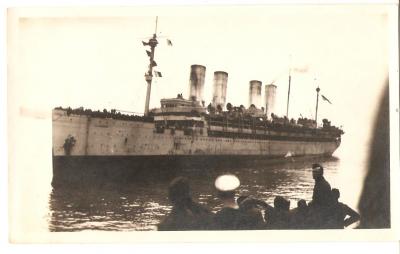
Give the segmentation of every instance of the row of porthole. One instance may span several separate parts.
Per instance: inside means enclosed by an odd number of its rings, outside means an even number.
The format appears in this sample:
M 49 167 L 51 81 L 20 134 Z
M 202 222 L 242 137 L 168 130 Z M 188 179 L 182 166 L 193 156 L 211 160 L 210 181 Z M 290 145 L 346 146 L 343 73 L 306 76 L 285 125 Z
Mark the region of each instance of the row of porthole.
M 252 143 L 263 143 L 266 141 L 254 140 L 246 140 L 240 139 L 235 141 L 233 140 L 215 139 L 197 138 L 194 139 L 197 141 L 210 141 L 225 142 L 229 142 L 231 143 L 236 142 L 241 143 L 239 142 Z M 184 137 L 185 140 L 190 140 L 193 138 L 189 137 Z M 142 137 L 145 139 L 150 138 L 147 136 Z M 158 138 L 163 137 L 161 134 Z M 110 134 L 111 133 L 107 133 L 108 137 Z M 169 136 L 165 138 L 168 138 L 169 140 Z M 96 134 L 96 132 L 93 133 Z M 123 136 L 122 134 L 121 136 Z M 132 134 L 131 136 L 133 136 Z M 156 135 L 155 137 L 157 137 Z
M 242 140 L 236 141 L 232 140 L 214 139 L 208 138 L 210 139 L 202 138 L 196 138 L 193 140 L 200 141 L 210 141 L 227 142 L 231 142 L 229 143 L 238 142 L 256 143 L 264 143 L 263 141 L 249 140 Z M 184 137 L 185 140 L 190 140 L 193 138 L 189 137 Z M 156 136 L 154 137 L 163 138 L 164 136 L 162 135 L 158 135 L 160 136 Z M 169 136 L 165 136 L 165 138 L 171 139 L 170 138 Z M 145 138 L 147 138 L 146 136 Z
M 222 141 L 229 142 L 236 142 L 232 140 L 217 139 L 213 138 L 206 139 L 200 138 L 201 141 L 211 141 L 224 142 Z M 251 140 L 239 140 L 241 141 L 236 141 L 237 142 L 254 143 L 263 143 L 263 141 Z M 186 137 L 183 139 L 189 140 L 193 138 L 191 138 Z M 195 138 L 196 141 L 200 139 L 196 138 Z
M 103 148 L 108 148 L 106 149 L 110 148 L 110 146 L 105 144 L 100 144 L 100 148 L 102 149 Z M 115 148 L 118 146 L 115 144 L 114 143 L 112 147 Z M 94 147 L 94 145 L 90 145 L 90 147 Z
M 109 149 L 110 147 L 109 145 L 101 144 L 100 143 L 100 147 L 101 149 L 105 148 Z M 115 144 L 113 144 L 113 148 L 115 148 L 118 146 Z M 246 141 L 246 143 L 251 143 L 251 141 Z M 234 142 L 230 140 L 229 140 L 226 142 Z M 149 144 L 144 144 L 142 145 L 146 146 Z M 213 140 L 216 141 L 222 141 L 220 140 Z M 91 145 L 92 148 L 94 145 Z M 202 140 L 205 141 L 207 140 Z
M 122 121 L 121 126 L 139 126 L 142 124 L 134 122 L 125 123 L 127 122 L 123 122 Z M 98 120 L 98 122 L 96 123 L 101 124 L 109 124 L 109 121 L 106 121 Z
M 98 133 L 95 131 L 93 131 L 89 133 L 92 133 L 90 134 L 97 135 L 101 135 L 101 134 L 105 135 L 110 136 L 110 132 L 104 133 L 100 132 Z M 121 133 L 118 135 L 123 136 L 124 136 L 124 137 L 128 135 L 125 133 Z M 134 134 L 130 134 L 130 136 L 137 136 Z
M 239 140 L 235 141 L 233 140 L 215 139 L 209 138 L 211 139 L 201 138 L 195 138 L 196 141 L 210 141 L 225 142 L 229 142 L 233 143 L 234 142 L 257 143 L 263 143 L 266 141 L 250 140 Z M 189 137 L 184 137 L 185 140 L 190 140 L 193 138 Z M 149 137 L 147 136 L 142 137 L 145 139 Z M 108 137 L 110 134 L 111 133 L 107 133 Z M 163 137 L 162 135 L 161 135 L 157 137 Z M 96 134 L 96 132 L 93 133 Z M 170 137 L 165 137 L 168 138 Z M 122 134 L 121 136 L 123 136 Z M 156 137 L 158 136 L 154 136 Z

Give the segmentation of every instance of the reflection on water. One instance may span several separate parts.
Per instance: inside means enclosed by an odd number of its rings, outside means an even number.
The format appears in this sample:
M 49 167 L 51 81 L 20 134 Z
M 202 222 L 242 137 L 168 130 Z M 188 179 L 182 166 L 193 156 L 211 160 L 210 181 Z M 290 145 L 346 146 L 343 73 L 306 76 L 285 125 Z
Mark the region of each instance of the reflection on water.
M 109 230 L 114 231 L 155 230 L 158 223 L 171 208 L 167 196 L 168 183 L 176 176 L 186 176 L 190 181 L 194 199 L 207 206 L 214 212 L 220 208 L 220 204 L 215 195 L 214 181 L 217 176 L 224 173 L 234 173 L 239 177 L 241 184 L 238 195 L 251 195 L 272 204 L 275 196 L 280 195 L 291 201 L 291 207 L 295 207 L 299 199 L 310 200 L 314 183 L 310 170 L 310 164 L 317 161 L 296 161 L 292 160 L 271 165 L 255 166 L 245 168 L 229 169 L 183 169 L 165 174 L 148 175 L 144 174 L 129 182 L 110 182 L 105 179 L 95 184 L 88 184 L 84 186 L 66 186 L 54 188 L 50 196 L 50 215 L 49 227 L 51 231 Z M 326 168 L 324 174 L 328 180 L 335 179 L 340 164 L 340 160 L 333 158 L 318 161 Z

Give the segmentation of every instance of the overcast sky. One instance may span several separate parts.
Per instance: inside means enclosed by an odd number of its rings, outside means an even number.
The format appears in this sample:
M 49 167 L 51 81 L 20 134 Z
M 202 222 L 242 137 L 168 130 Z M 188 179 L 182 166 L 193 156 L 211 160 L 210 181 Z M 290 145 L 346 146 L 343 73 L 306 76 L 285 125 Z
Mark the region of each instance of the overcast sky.
M 155 32 L 155 15 L 159 15 L 158 34 L 172 40 L 173 46 L 169 48 L 164 37 L 159 39 L 160 43 L 156 50 L 156 62 L 164 77 L 155 80 L 151 100 L 151 107 L 159 106 L 160 98 L 174 96 L 181 91 L 187 97 L 190 64 L 201 64 L 207 67 L 205 90 L 206 103 L 211 100 L 213 71 L 226 70 L 229 74 L 227 98 L 231 103 L 248 105 L 248 82 L 252 79 L 262 80 L 263 85 L 274 81 L 278 88 L 277 113 L 285 113 L 288 72 L 292 54 L 292 67 L 308 67 L 308 73 L 292 73 L 291 115 L 296 117 L 300 114 L 313 116 L 315 105 L 315 89 L 318 84 L 322 93 L 334 103 L 330 107 L 321 106 L 321 114 L 328 114 L 333 107 L 335 112 L 357 96 L 360 102 L 364 95 L 369 99 L 377 93 L 387 73 L 388 52 L 387 45 L 387 17 L 384 10 L 376 6 L 340 7 L 327 6 L 305 7 L 300 6 L 294 7 L 273 6 L 263 7 L 165 8 L 156 13 L 153 9 L 113 9 L 108 12 L 89 10 L 80 12 L 85 17 L 74 17 L 72 12 L 59 12 L 71 17 L 64 18 L 56 11 L 47 18 L 22 18 L 19 24 L 19 77 L 24 84 L 26 94 L 34 94 L 38 90 L 51 92 L 51 97 L 39 103 L 34 96 L 27 96 L 26 104 L 46 107 L 59 105 L 68 106 L 83 106 L 96 109 L 115 108 L 143 113 L 146 86 L 143 75 L 146 70 L 148 62 L 141 40 Z

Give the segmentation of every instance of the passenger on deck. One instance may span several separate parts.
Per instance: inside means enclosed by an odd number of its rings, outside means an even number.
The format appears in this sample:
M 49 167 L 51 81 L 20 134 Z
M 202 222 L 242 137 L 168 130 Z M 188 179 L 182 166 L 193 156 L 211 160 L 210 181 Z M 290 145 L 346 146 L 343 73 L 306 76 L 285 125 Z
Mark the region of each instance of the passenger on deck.
M 217 190 L 217 196 L 222 202 L 223 207 L 216 214 L 214 218 L 214 229 L 221 230 L 231 230 L 240 229 L 239 224 L 240 214 L 239 207 L 235 199 L 236 190 L 240 185 L 240 181 L 236 176 L 232 175 L 222 175 L 217 178 L 215 182 L 215 186 Z
M 158 231 L 167 231 L 190 230 L 206 230 L 211 229 L 212 224 L 213 220 L 213 214 L 206 208 L 198 204 L 193 201 L 190 192 L 190 187 L 187 178 L 182 177 L 178 177 L 173 180 L 170 184 L 169 189 L 169 199 L 173 206 L 172 210 L 162 222 L 158 226 Z
M 313 192 L 312 200 L 309 205 L 310 209 L 310 214 L 312 221 L 312 228 L 328 228 L 328 220 L 330 216 L 331 207 L 333 203 L 330 184 L 327 182 L 323 176 L 323 167 L 319 164 L 312 164 L 312 174 L 315 181 Z
M 265 212 L 265 216 L 266 224 L 267 229 L 288 229 L 290 225 L 290 217 L 289 215 L 290 201 L 287 200 L 280 196 L 277 196 L 274 200 L 274 207 L 267 208 Z
M 345 204 L 342 203 L 338 201 L 339 197 L 340 197 L 340 193 L 338 189 L 334 188 L 333 190 L 332 188 L 332 194 L 334 201 L 333 200 L 334 203 L 332 207 L 332 228 L 342 229 L 360 220 L 360 215 L 355 211 Z
M 308 223 L 309 217 L 309 210 L 306 202 L 303 198 L 297 202 L 297 207 L 291 210 L 290 213 L 290 227 L 293 229 L 305 229 L 309 227 Z

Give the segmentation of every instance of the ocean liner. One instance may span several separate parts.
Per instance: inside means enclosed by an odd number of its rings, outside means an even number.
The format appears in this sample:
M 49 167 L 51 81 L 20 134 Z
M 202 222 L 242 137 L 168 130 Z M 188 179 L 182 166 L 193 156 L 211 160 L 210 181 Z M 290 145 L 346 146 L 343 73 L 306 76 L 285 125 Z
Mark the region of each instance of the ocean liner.
M 147 88 L 144 116 L 127 114 L 117 110 L 96 111 L 82 108 L 75 109 L 58 107 L 54 109 L 52 114 L 53 128 L 53 175 L 71 175 L 70 170 L 84 171 L 88 168 L 126 168 L 130 170 L 157 166 L 162 167 L 181 165 L 204 165 L 211 166 L 225 162 L 234 164 L 245 161 L 264 160 L 275 158 L 310 156 L 331 156 L 341 143 L 342 130 L 332 125 L 327 119 L 323 119 L 322 127 L 317 125 L 317 113 L 320 88 L 317 88 L 315 119 L 300 118 L 296 120 L 274 114 L 276 87 L 273 83 L 264 86 L 265 102 L 260 108 L 262 97 L 262 81 L 255 80 L 249 81 L 249 107 L 237 106 L 227 103 L 226 96 L 228 80 L 228 73 L 221 71 L 214 71 L 213 97 L 211 102 L 206 106 L 203 95 L 206 67 L 201 65 L 192 65 L 190 69 L 189 88 L 189 95 L 186 99 L 180 93 L 174 98 L 161 99 L 160 108 L 149 109 L 152 79 L 162 74 L 153 70 L 155 51 L 158 42 L 155 32 L 153 37 L 142 44 L 151 48 L 147 53 L 150 62 L 145 77 Z M 290 83 L 290 75 L 287 107 L 289 107 Z

